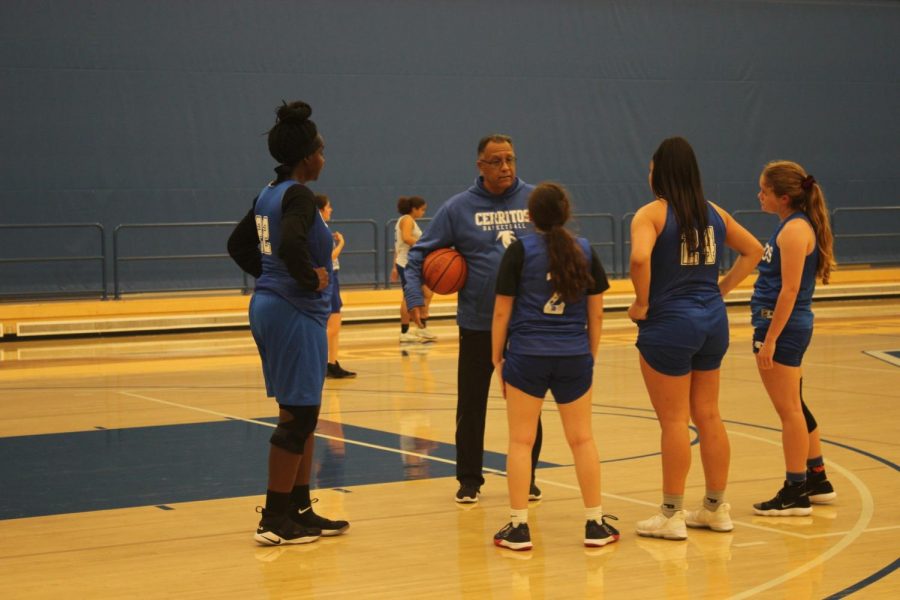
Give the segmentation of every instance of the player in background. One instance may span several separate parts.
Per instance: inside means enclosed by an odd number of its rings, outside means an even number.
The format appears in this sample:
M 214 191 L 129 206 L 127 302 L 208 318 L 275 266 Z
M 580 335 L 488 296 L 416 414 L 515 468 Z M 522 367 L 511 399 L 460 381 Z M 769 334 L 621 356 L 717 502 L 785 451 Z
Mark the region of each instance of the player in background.
M 401 215 L 395 226 L 395 258 L 392 276 L 399 280 L 403 289 L 407 285 L 405 271 L 408 260 L 408 251 L 422 235 L 422 231 L 417 223 L 418 219 L 424 217 L 427 207 L 426 201 L 419 196 L 399 197 L 396 208 Z M 421 289 L 424 302 L 420 315 L 421 327 L 417 326 L 414 332 L 409 332 L 410 318 L 405 296 L 401 303 L 401 330 L 399 338 L 400 343 L 415 342 L 429 342 L 436 341 L 437 336 L 427 329 L 428 310 L 434 294 L 424 284 Z

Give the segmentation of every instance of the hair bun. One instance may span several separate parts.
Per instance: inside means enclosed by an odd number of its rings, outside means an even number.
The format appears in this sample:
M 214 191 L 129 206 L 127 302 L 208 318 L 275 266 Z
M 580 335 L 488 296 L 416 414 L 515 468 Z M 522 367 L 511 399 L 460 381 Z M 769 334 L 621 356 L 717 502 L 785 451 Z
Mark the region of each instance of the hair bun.
M 295 101 L 288 103 L 282 101 L 282 105 L 277 110 L 277 122 L 285 122 L 302 123 L 310 118 L 312 111 L 311 106 L 302 101 Z

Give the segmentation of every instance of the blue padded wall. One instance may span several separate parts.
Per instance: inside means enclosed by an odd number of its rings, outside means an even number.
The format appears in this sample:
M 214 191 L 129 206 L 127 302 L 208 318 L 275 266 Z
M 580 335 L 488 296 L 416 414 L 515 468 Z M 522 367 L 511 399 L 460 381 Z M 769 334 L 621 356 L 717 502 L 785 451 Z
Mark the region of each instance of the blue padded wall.
M 708 196 L 731 210 L 756 209 L 757 173 L 768 159 L 787 158 L 802 162 L 824 185 L 831 207 L 900 205 L 900 3 L 871 1 L 529 0 L 305 0 L 112 1 L 6 0 L 0 4 L 0 154 L 0 223 L 97 222 L 105 227 L 110 254 L 113 228 L 123 223 L 236 221 L 272 173 L 264 138 L 280 99 L 308 100 L 326 143 L 327 166 L 315 188 L 332 196 L 336 219 L 372 219 L 381 226 L 393 217 L 398 195 L 421 194 L 435 207 L 473 181 L 476 141 L 495 130 L 514 136 L 521 177 L 529 181 L 556 179 L 572 188 L 577 211 L 611 213 L 618 218 L 648 200 L 645 168 L 661 138 L 683 134 L 696 147 Z M 206 260 L 176 267 L 161 262 L 130 266 L 128 286 L 136 289 L 240 284 L 240 275 L 225 261 Z M 73 279 L 65 263 L 5 275 L 0 262 L 0 294 L 33 289 L 87 290 L 97 287 L 96 275 Z M 195 243 L 197 253 L 224 252 L 225 231 L 220 229 L 175 235 L 178 253 Z M 371 281 L 369 258 L 351 257 L 341 278 L 347 283 Z M 34 254 L 0 230 L 0 259 Z M 347 249 L 366 250 L 376 243 L 366 227 L 358 227 Z M 133 253 L 165 254 L 170 237 L 158 236 Z M 900 259 L 900 244 L 881 244 L 870 252 Z M 846 257 L 864 258 L 870 249 L 845 245 Z M 843 227 L 869 227 L 852 214 Z

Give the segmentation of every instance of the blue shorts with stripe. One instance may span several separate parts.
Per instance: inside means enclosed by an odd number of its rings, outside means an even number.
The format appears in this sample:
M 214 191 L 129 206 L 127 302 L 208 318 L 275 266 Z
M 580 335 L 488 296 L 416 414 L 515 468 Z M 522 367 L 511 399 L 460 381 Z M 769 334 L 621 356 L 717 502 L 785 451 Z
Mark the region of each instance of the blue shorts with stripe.
M 251 300 L 249 310 L 251 331 L 261 357 L 267 395 L 275 398 L 279 405 L 298 406 L 312 406 L 321 404 L 321 394 L 324 382 L 327 359 L 327 338 L 324 324 L 298 310 L 294 305 L 275 294 L 262 291 L 254 294 Z
M 565 404 L 575 401 L 590 390 L 593 378 L 594 359 L 590 354 L 570 356 L 540 356 L 524 355 L 507 352 L 503 366 L 503 377 L 506 383 L 532 396 L 544 398 L 549 390 L 558 404 Z
M 719 368 L 729 345 L 729 331 L 727 314 L 724 302 L 719 298 L 709 304 L 693 303 L 671 308 L 646 320 L 638 322 L 639 331 L 636 345 L 645 361 L 655 370 L 666 375 L 675 376 L 685 375 L 694 370 L 714 370 Z
M 803 357 L 810 343 L 813 329 L 786 327 L 779 336 L 776 342 L 773 361 L 786 366 L 797 367 L 801 366 Z M 762 327 L 754 329 L 753 342 L 753 351 L 756 355 L 768 332 L 768 327 Z

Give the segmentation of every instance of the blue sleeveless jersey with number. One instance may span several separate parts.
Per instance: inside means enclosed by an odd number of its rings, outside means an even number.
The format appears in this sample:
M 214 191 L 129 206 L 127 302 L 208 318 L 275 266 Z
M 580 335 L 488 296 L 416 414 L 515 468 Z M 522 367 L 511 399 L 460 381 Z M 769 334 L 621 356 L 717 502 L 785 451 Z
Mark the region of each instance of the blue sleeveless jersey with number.
M 755 328 L 768 327 L 771 320 L 770 310 L 774 310 L 778 296 L 782 288 L 781 251 L 777 244 L 777 238 L 787 223 L 796 218 L 803 219 L 813 227 L 805 213 L 797 211 L 781 222 L 766 244 L 763 255 L 758 268 L 759 274 L 755 283 L 751 301 L 752 323 Z M 786 326 L 804 329 L 812 329 L 814 317 L 810 306 L 815 289 L 819 252 L 817 243 L 814 250 L 805 258 L 799 290 L 794 307 Z
M 267 291 L 277 294 L 292 304 L 300 311 L 325 324 L 330 313 L 333 278 L 331 277 L 332 267 L 331 254 L 334 240 L 318 209 L 312 225 L 307 233 L 307 248 L 314 268 L 325 266 L 329 274 L 330 283 L 326 289 L 320 292 L 302 289 L 290 274 L 284 262 L 278 256 L 281 240 L 282 200 L 287 189 L 299 182 L 289 180 L 278 184 L 266 186 L 259 195 L 254 209 L 262 257 L 262 274 L 256 283 L 256 291 Z
M 591 353 L 586 327 L 587 319 L 587 303 L 584 295 L 577 301 L 572 303 L 564 302 L 555 295 L 549 276 L 549 260 L 544 236 L 540 234 L 530 234 L 520 238 L 524 248 L 523 267 L 510 321 L 508 337 L 508 351 L 523 355 L 546 356 L 571 356 Z M 591 265 L 591 252 L 589 242 L 583 238 L 577 238 L 578 245 L 583 251 L 587 265 Z
M 726 230 L 724 222 L 718 212 L 707 201 L 708 241 L 705 255 L 690 253 L 679 232 L 675 214 L 671 204 L 667 203 L 666 223 L 655 243 L 651 257 L 651 279 L 648 318 L 665 310 L 678 307 L 684 303 L 707 303 L 711 300 L 722 299 L 718 285 L 719 267 L 724 246 Z

